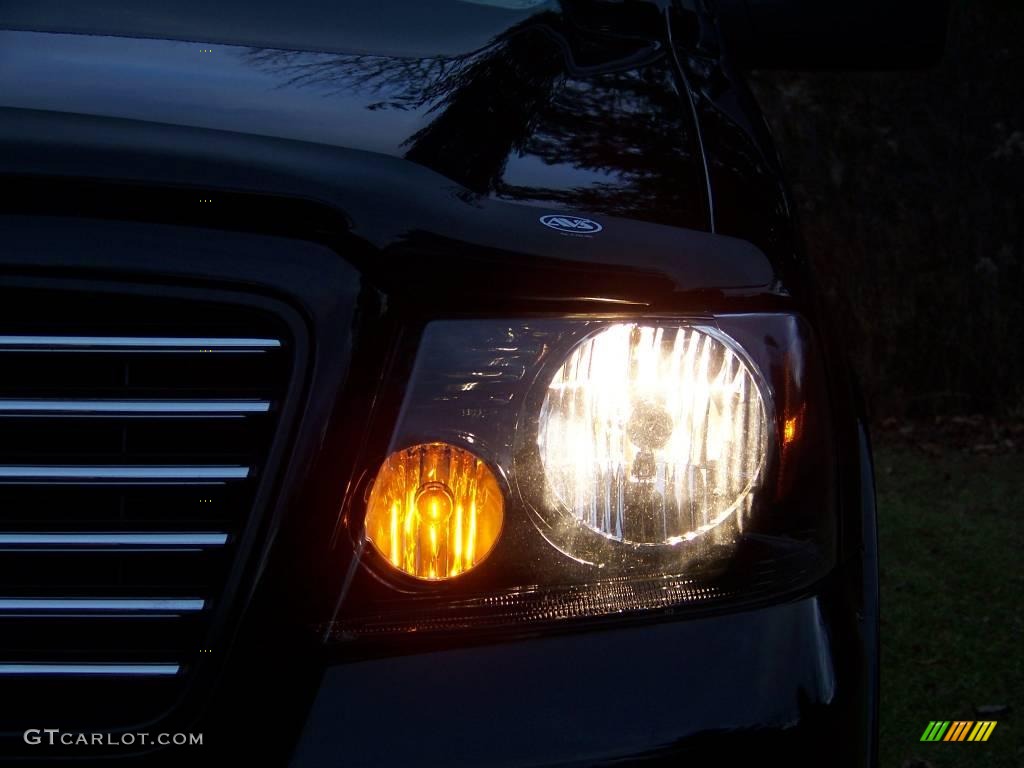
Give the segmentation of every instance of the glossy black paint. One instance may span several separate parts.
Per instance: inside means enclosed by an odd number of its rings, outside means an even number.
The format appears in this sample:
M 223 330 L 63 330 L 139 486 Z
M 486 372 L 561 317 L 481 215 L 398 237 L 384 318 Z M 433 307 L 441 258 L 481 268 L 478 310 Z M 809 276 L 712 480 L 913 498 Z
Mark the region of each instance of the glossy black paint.
M 438 58 L 411 58 L 358 53 L 341 54 L 169 41 L 17 32 L 0 32 L 0 47 L 10 59 L 0 95 L 4 107 L 76 113 L 281 138 L 402 158 L 434 171 L 476 198 L 526 203 L 703 229 L 705 217 L 705 188 L 690 110 L 677 91 L 670 59 L 660 41 L 636 41 L 605 59 L 591 54 L 595 41 L 577 55 L 555 16 L 507 30 L 480 49 Z M 658 183 L 671 176 L 672 186 Z
M 202 715 L 181 709 L 167 723 L 208 733 L 208 750 L 227 759 L 312 764 L 404 763 L 410 745 L 425 742 L 444 724 L 467 735 L 464 752 L 449 738 L 450 753 L 468 764 L 600 764 L 778 757 L 796 765 L 872 765 L 877 688 L 877 596 L 871 461 L 857 393 L 806 271 L 779 168 L 762 119 L 739 74 L 721 53 L 715 21 L 681 4 L 578 2 L 515 13 L 467 5 L 438 36 L 418 22 L 389 29 L 365 18 L 366 32 L 350 39 L 303 24 L 300 12 L 234 26 L 231 3 L 202 5 L 161 24 L 95 15 L 57 17 L 42 3 L 1 12 L 0 43 L 0 182 L 4 189 L 2 274 L 190 285 L 212 283 L 274 296 L 301 313 L 316 344 L 305 413 L 294 430 L 294 459 L 279 479 L 280 499 L 265 523 L 266 546 L 246 564 L 252 598 L 231 607 L 240 624 L 218 659 L 221 682 Z M 825 349 L 837 453 L 840 551 L 837 569 L 811 591 L 776 605 L 696 619 L 661 616 L 637 623 L 491 646 L 467 636 L 465 647 L 352 663 L 329 656 L 308 628 L 331 614 L 340 583 L 330 553 L 344 495 L 367 470 L 359 457 L 383 452 L 422 324 L 430 318 L 503 313 L 692 313 L 789 310 L 810 318 Z M 468 694 L 451 721 L 439 707 L 411 720 L 406 742 L 372 715 L 386 705 L 411 710 L 447 679 L 440 670 L 463 675 Z M 564 235 L 539 224 L 540 216 L 561 211 L 596 220 L 604 230 L 591 236 Z M 550 679 L 571 657 L 588 688 L 578 701 Z M 405 676 L 407 685 L 368 689 L 380 676 Z M 622 662 L 608 673 L 588 672 L 604 657 Z M 636 706 L 618 715 L 605 701 L 631 700 Z M 273 259 L 239 239 L 258 236 Z M 150 756 L 175 765 L 181 753 Z M 702 663 L 705 648 L 722 649 Z
M 545 764 L 588 764 L 623 758 L 706 757 L 728 762 L 750 753 L 755 728 L 777 730 L 795 743 L 826 744 L 838 734 L 823 719 L 816 734 L 808 723 L 837 706 L 837 664 L 819 599 L 808 598 L 773 608 L 717 617 L 602 632 L 335 666 L 326 671 L 292 765 L 337 764 L 372 767 L 383 759 L 397 765 L 443 760 L 453 766 L 533 764 L 540 755 Z M 408 713 L 399 738 L 387 738 L 380 716 L 387 712 Z M 780 653 L 803 659 L 799 669 L 776 663 Z M 794 758 L 828 755 L 818 745 L 815 749 L 797 748 Z M 694 690 L 702 692 L 699 707 L 692 700 Z M 479 709 L 487 708 L 487 719 L 479 718 Z

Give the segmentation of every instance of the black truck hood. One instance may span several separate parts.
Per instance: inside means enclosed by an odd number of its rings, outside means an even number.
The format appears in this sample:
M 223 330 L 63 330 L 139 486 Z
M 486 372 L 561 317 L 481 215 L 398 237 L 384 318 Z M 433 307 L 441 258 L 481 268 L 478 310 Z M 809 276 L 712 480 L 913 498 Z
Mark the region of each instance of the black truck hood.
M 80 4 L 49 0 L 21 3 L 5 0 L 0 3 L 0 28 L 123 37 L 169 39 L 251 47 L 341 53 L 359 53 L 412 58 L 460 56 L 479 50 L 504 33 L 532 18 L 558 11 L 560 5 L 552 0 L 376 0 L 372 2 L 341 2 L 337 0 L 294 0 L 287 2 L 260 0 L 177 0 L 171 3 L 154 0 L 98 0 Z
M 4 32 L 0 44 L 0 102 L 5 106 L 122 118 L 313 142 L 400 157 L 432 169 L 479 195 L 700 228 L 706 219 L 705 185 L 691 114 L 679 92 L 661 39 L 663 23 L 655 5 L 588 2 L 582 11 L 562 12 L 555 3 L 530 0 L 383 0 L 375 3 L 277 2 L 89 3 L 88 8 L 45 2 L 0 5 L 0 28 L 45 31 L 47 35 Z
M 108 13 L 118 2 L 58 14 L 48 1 L 21 8 L 0 2 L 0 174 L 105 179 L 124 183 L 193 186 L 206 194 L 251 192 L 315 200 L 337 211 L 351 233 L 381 252 L 397 248 L 418 261 L 455 250 L 499 265 L 531 258 L 579 265 L 614 265 L 656 276 L 667 291 L 767 288 L 776 278 L 769 260 L 749 243 L 708 235 L 707 182 L 692 111 L 664 38 L 664 17 L 655 3 L 533 3 L 529 0 L 457 0 L 412 4 L 388 0 L 374 5 L 350 3 L 178 3 L 173 16 Z M 541 217 L 563 214 L 586 218 L 602 228 L 599 235 L 558 232 L 543 225 Z M 602 283 L 606 295 L 626 294 L 613 279 Z

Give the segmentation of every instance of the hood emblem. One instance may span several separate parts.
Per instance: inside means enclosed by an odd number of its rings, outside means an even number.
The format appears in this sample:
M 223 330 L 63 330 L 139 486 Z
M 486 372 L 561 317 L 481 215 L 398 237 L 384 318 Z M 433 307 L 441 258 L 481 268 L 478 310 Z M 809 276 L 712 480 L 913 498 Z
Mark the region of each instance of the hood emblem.
M 573 234 L 594 234 L 602 231 L 602 225 L 592 220 L 579 217 L 559 214 L 557 215 L 547 215 L 540 217 L 539 222 L 550 228 L 561 232 Z

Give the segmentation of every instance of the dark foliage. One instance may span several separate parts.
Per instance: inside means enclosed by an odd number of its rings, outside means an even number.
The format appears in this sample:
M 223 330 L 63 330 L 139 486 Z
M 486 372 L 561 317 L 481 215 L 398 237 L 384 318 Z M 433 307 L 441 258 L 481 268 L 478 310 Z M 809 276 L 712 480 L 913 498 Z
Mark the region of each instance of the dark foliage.
M 757 73 L 753 84 L 774 132 L 800 215 L 809 255 L 849 342 L 872 410 L 882 416 L 927 416 L 960 412 L 1017 415 L 1024 409 L 1024 56 L 1024 4 L 1016 0 L 960 0 L 955 7 L 946 56 L 938 67 L 925 71 L 894 73 Z

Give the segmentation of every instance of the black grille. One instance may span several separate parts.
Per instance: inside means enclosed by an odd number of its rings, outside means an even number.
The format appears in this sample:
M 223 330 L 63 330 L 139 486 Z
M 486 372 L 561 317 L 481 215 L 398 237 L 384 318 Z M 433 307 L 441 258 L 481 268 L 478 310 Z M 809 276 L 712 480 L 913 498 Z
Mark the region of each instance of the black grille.
M 100 294 L 90 290 L 10 289 L 0 292 L 0 683 L 6 692 L 0 705 L 0 720 L 14 727 L 86 725 L 113 729 L 157 718 L 176 702 L 199 668 L 213 663 L 232 570 L 254 534 L 258 509 L 275 471 L 270 457 L 292 377 L 294 342 L 287 325 L 270 312 L 247 303 L 207 300 L 138 288 L 121 292 L 108 288 Z

